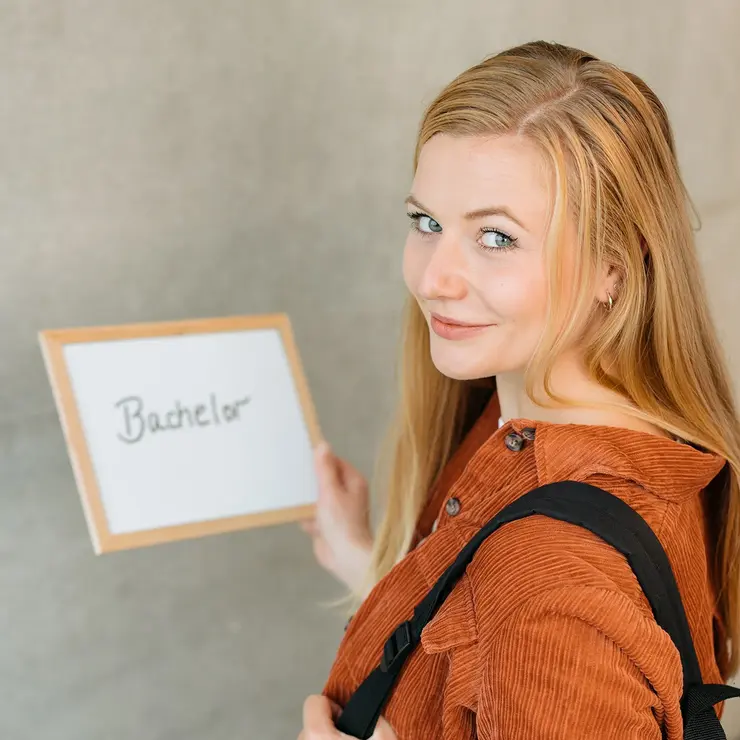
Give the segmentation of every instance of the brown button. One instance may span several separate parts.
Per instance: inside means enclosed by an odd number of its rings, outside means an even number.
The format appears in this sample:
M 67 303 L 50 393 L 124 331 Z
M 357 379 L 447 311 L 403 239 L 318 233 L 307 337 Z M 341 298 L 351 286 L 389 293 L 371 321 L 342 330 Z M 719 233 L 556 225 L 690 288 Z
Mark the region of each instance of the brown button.
M 460 513 L 461 508 L 461 504 L 458 498 L 452 497 L 446 503 L 445 509 L 447 514 L 450 516 L 455 516 Z
M 520 451 L 524 443 L 524 439 L 523 436 L 516 432 L 512 432 L 507 434 L 505 438 L 505 443 L 508 449 L 515 451 Z
M 535 428 L 528 427 L 523 429 L 521 433 L 524 438 L 529 441 L 533 441 L 535 438 Z

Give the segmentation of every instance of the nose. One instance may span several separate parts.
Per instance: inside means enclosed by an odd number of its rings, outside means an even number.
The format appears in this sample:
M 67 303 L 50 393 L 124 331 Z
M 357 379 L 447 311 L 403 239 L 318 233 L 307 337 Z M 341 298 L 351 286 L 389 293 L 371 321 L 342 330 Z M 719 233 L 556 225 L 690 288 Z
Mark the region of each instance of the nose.
M 458 240 L 448 237 L 443 237 L 435 242 L 434 246 L 430 248 L 428 260 L 422 275 L 418 290 L 421 297 L 427 300 L 433 300 L 443 298 L 458 300 L 465 297 L 467 292 L 466 265 L 462 244 Z

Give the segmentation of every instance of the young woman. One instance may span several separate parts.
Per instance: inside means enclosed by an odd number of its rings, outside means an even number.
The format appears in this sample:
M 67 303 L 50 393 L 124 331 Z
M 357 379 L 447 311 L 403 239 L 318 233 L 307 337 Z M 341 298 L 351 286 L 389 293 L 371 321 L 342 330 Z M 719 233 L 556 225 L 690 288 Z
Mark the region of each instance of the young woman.
M 408 212 L 412 227 L 405 246 L 403 272 L 409 295 L 403 330 L 399 411 L 390 439 L 386 514 L 373 540 L 367 519 L 367 486 L 358 471 L 323 446 L 315 453 L 321 488 L 317 520 L 307 524 L 319 561 L 349 585 L 362 601 L 349 624 L 322 695 L 307 699 L 302 740 L 346 737 L 333 728 L 335 715 L 379 661 L 385 641 L 420 601 L 469 539 L 502 508 L 534 487 L 562 479 L 589 482 L 620 497 L 644 517 L 667 551 L 682 598 L 705 682 L 723 683 L 737 666 L 740 427 L 726 366 L 710 316 L 669 121 L 657 97 L 640 78 L 579 50 L 538 41 L 502 52 L 462 73 L 429 105 L 419 131 Z M 539 515 L 507 524 L 486 540 L 409 657 L 377 728 L 377 739 L 580 740 L 678 740 L 682 737 L 680 656 L 667 634 L 660 629 L 624 556 L 585 529 Z

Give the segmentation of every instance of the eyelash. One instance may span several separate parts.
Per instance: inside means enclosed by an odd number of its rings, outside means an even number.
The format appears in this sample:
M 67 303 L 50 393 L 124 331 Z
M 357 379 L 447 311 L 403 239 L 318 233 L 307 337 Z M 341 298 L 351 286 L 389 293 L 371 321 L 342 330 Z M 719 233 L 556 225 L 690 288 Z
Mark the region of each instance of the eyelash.
M 486 233 L 495 233 L 500 234 L 512 243 L 507 246 L 493 247 L 482 244 L 478 246 L 488 252 L 504 252 L 516 248 L 517 244 L 517 239 L 501 229 L 489 227 L 485 227 L 480 230 L 479 235 Z M 411 220 L 411 229 L 419 234 L 423 239 L 432 236 L 431 233 L 422 231 L 418 226 L 418 222 L 421 217 L 426 217 L 434 220 L 428 214 L 421 212 L 412 212 L 406 214 Z

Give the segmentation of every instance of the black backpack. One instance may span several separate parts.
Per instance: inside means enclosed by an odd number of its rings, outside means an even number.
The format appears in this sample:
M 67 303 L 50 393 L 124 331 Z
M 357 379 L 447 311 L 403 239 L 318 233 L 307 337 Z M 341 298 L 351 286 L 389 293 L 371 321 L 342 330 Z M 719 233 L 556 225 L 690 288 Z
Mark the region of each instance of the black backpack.
M 681 703 L 684 726 L 684 740 L 722 740 L 726 737 L 713 707 L 718 702 L 740 695 L 740 689 L 721 684 L 703 684 L 699 665 L 682 602 L 668 558 L 654 533 L 640 515 L 619 498 L 597 487 L 582 482 L 565 481 L 547 484 L 532 490 L 506 507 L 483 527 L 466 545 L 423 600 L 415 607 L 413 617 L 398 626 L 385 644 L 380 664 L 365 680 L 351 697 L 336 722 L 337 730 L 362 740 L 370 738 L 406 659 L 419 643 L 422 629 L 429 622 L 461 576 L 484 540 L 504 524 L 536 513 L 584 527 L 597 535 L 625 555 L 652 608 L 657 623 L 672 639 L 680 654 L 683 672 L 683 693 Z

